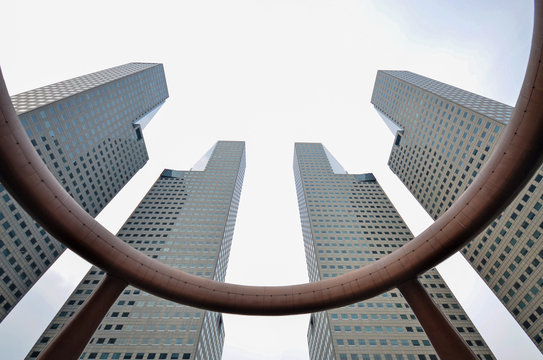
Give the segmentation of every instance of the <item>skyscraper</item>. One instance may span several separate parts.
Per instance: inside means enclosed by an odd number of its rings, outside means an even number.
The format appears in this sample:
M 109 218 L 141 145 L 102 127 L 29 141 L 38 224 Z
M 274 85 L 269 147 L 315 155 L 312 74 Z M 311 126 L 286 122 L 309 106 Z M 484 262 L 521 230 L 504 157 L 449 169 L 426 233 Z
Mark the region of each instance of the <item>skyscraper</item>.
M 220 141 L 189 171 L 165 170 L 118 233 L 119 237 L 144 253 L 164 263 L 192 274 L 224 282 L 245 169 L 245 146 L 243 142 Z M 129 286 L 110 310 L 79 359 L 220 359 L 224 340 L 222 314 L 193 308 L 161 299 Z M 104 275 L 102 271 L 93 267 L 60 310 L 27 357 L 33 360 L 91 294 Z
M 25 92 L 11 97 L 15 109 L 31 141 L 44 162 L 66 190 L 86 211 L 95 217 L 149 158 L 142 135 L 142 127 L 146 125 L 168 96 L 163 66 L 158 64 L 130 63 Z M 0 238 L 0 279 L 0 321 L 4 317 L 64 250 L 63 246 L 43 230 L 12 198 L 0 183 L 0 223 L 2 227 Z
M 496 144 L 513 111 L 512 107 L 452 86 L 406 71 L 378 71 L 371 102 L 396 136 L 389 160 L 389 165 L 430 215 L 435 219 L 448 209 L 474 179 Z M 543 187 L 540 183 L 543 178 L 543 170 L 540 169 L 509 207 L 474 240 L 462 249 L 462 253 L 528 334 L 539 349 L 543 351 L 543 307 L 542 302 L 543 280 L 543 244 L 540 239 L 543 228 Z
M 393 251 L 414 237 L 411 233 L 372 174 L 348 174 L 322 144 L 308 143 L 297 143 L 295 147 L 294 168 L 309 278 L 312 282 L 336 276 L 368 264 Z M 438 358 L 431 344 L 418 321 L 399 291 L 395 289 L 368 300 L 337 309 L 311 314 L 308 335 L 309 350 L 311 359 L 365 360 L 433 360 Z M 436 270 L 432 269 L 419 278 L 426 290 L 474 352 L 482 359 L 493 359 L 492 354 Z

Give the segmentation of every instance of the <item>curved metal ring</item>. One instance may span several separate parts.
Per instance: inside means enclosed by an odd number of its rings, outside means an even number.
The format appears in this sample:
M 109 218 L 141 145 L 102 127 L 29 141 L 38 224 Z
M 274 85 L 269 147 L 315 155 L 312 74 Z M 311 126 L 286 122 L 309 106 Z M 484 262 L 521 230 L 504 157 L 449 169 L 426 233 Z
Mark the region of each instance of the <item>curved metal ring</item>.
M 111 275 L 152 294 L 184 304 L 215 311 L 243 314 L 278 315 L 312 312 L 342 306 L 375 296 L 425 272 L 451 255 L 479 233 L 495 218 L 518 193 L 543 162 L 543 70 L 541 63 L 543 39 L 542 10 L 541 1 L 536 1 L 534 15 L 534 28 L 530 58 L 523 85 L 512 118 L 495 150 L 475 180 L 454 205 L 425 231 L 407 244 L 370 265 L 334 278 L 306 284 L 273 287 L 247 286 L 223 283 L 191 275 L 163 264 L 141 253 L 110 233 L 82 209 L 66 192 L 49 171 L 35 151 L 18 119 L 2 78 L 0 85 L 0 152 L 1 182 L 16 199 L 48 232 L 75 252 Z

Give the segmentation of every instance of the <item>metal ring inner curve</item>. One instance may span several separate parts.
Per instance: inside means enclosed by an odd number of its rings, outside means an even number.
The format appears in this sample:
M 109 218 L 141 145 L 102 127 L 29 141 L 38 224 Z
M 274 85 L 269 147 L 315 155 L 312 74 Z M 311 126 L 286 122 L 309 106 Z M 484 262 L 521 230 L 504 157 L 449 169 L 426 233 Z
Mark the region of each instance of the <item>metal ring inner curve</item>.
M 218 282 L 186 273 L 163 264 L 139 252 L 109 232 L 81 208 L 60 185 L 42 161 L 32 145 L 14 110 L 3 79 L 0 74 L 0 180 L 6 188 L 34 219 L 53 236 L 83 258 L 115 277 L 156 296 L 199 308 L 229 313 L 263 315 L 281 315 L 313 312 L 346 305 L 373 297 L 423 273 L 456 252 L 494 220 L 522 189 L 543 162 L 543 68 L 541 64 L 543 40 L 542 1 L 535 1 L 534 27 L 530 57 L 523 85 L 512 117 L 492 155 L 474 181 L 451 208 L 422 233 L 400 248 L 367 266 L 340 276 L 312 283 L 283 286 L 248 286 Z

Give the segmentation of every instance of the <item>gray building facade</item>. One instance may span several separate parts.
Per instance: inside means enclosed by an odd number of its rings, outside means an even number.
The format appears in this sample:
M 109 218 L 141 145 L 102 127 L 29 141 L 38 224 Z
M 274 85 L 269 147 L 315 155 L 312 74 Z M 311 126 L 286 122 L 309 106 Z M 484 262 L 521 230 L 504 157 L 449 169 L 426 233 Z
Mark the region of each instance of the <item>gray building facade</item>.
M 97 215 L 138 170 L 147 162 L 148 156 L 142 134 L 142 128 L 158 110 L 168 96 L 163 66 L 159 64 L 130 63 L 25 92 L 11 97 L 15 109 L 32 143 L 44 162 L 69 194 L 92 216 Z M 0 322 L 63 251 L 64 247 L 44 230 L 23 210 L 0 184 L 0 253 Z
M 498 141 L 513 112 L 512 107 L 467 91 L 406 71 L 378 71 L 371 102 L 396 136 L 389 159 L 389 166 L 402 181 L 430 215 L 435 219 L 448 209 L 474 179 Z M 539 349 L 543 351 L 543 267 L 539 265 L 543 260 L 543 244 L 540 239 L 543 228 L 543 185 L 543 169 L 539 169 L 537 173 L 507 209 L 475 239 L 462 249 L 462 253 L 531 338 Z
M 321 143 L 297 143 L 295 147 L 294 170 L 309 278 L 312 282 L 336 276 L 364 266 L 395 250 L 414 237 L 372 174 L 348 174 Z M 308 333 L 310 359 L 365 360 L 438 360 L 437 355 L 420 324 L 399 291 L 395 289 L 371 299 L 340 308 L 311 314 Z M 418 278 L 434 301 L 480 359 L 494 359 L 493 355 L 437 271 L 433 269 Z
M 147 255 L 173 267 L 195 275 L 224 282 L 245 170 L 245 142 L 220 141 L 189 171 L 165 170 L 146 195 L 118 233 L 119 237 Z M 221 359 L 224 340 L 224 329 L 221 314 L 202 310 L 179 304 L 153 296 L 129 285 L 109 311 L 79 359 L 85 360 L 90 359 Z M 93 266 L 57 314 L 28 355 L 28 359 L 35 359 L 54 336 L 92 293 L 105 274 Z

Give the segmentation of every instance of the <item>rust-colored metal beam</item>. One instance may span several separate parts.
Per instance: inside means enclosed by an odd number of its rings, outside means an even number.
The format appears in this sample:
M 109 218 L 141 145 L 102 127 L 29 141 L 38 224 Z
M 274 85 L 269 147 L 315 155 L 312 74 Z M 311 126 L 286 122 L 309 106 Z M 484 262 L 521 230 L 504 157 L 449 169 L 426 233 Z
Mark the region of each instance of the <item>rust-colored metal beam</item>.
M 127 283 L 109 275 L 105 277 L 85 303 L 39 355 L 38 360 L 77 359 L 80 355 L 91 338 L 98 326 L 122 291 L 126 288 Z
M 472 352 L 470 348 L 430 297 L 416 278 L 407 281 L 399 285 L 398 288 L 417 317 L 438 355 L 441 360 L 477 360 L 476 355 Z
M 66 193 L 43 163 L 34 149 L 17 117 L 2 78 L 0 86 L 0 180 L 17 201 L 52 235 L 82 257 L 114 276 L 149 293 L 184 304 L 215 311 L 243 314 L 280 315 L 313 312 L 342 306 L 370 298 L 390 289 L 430 269 L 457 251 L 487 226 L 519 192 L 543 162 L 543 68 L 541 64 L 543 39 L 542 0 L 535 1 L 534 28 L 530 58 L 523 85 L 510 123 L 505 130 L 498 145 L 475 180 L 454 205 L 425 231 L 407 244 L 370 265 L 334 278 L 307 284 L 271 287 L 245 286 L 218 282 L 191 275 L 163 264 L 142 254 L 110 233 L 89 215 Z

